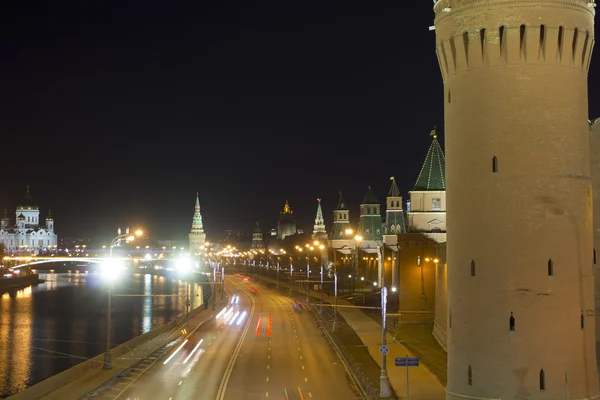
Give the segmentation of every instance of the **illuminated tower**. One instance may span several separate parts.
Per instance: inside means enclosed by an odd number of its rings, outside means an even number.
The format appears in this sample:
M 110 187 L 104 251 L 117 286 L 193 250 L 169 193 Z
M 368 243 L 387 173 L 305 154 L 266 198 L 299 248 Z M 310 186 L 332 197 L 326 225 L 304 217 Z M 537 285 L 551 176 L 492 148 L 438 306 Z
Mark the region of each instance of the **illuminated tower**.
M 321 206 L 321 198 L 317 198 L 318 204 L 316 215 L 314 227 L 312 237 L 312 239 L 317 240 L 326 240 L 327 238 L 326 228 L 325 226 L 323 214 Z
M 377 241 L 381 242 L 383 239 L 383 229 L 380 210 L 380 204 L 370 186 L 360 206 L 360 215 L 359 219 L 358 232 L 362 237 L 364 241 Z
M 385 230 L 385 234 L 390 235 L 395 235 L 407 232 L 407 225 L 403 207 L 402 196 L 401 196 L 394 177 L 389 178 L 392 182 L 386 201 L 386 211 Z
M 285 237 L 296 234 L 296 224 L 293 216 L 293 212 L 290 207 L 287 199 L 284 207 L 280 214 L 277 231 L 277 238 L 281 240 L 285 239 Z
M 205 243 L 206 235 L 203 229 L 202 217 L 200 211 L 200 207 L 198 193 L 197 194 L 193 218 L 192 228 L 189 234 L 189 247 L 191 253 L 198 252 L 200 247 Z
M 596 361 L 593 279 L 592 196 L 590 173 L 587 78 L 594 38 L 594 0 L 439 0 L 434 3 L 437 54 L 444 84 L 447 204 L 448 324 L 448 360 L 447 399 L 592 399 L 599 395 Z
M 422 233 L 440 243 L 446 242 L 446 195 L 445 172 L 445 157 L 438 140 L 436 130 L 434 129 L 429 133 L 432 137 L 432 141 L 414 187 L 409 193 L 410 197 L 410 209 L 408 213 L 409 227 L 409 232 L 414 233 Z
M 251 247 L 253 249 L 264 249 L 264 245 L 263 236 L 261 229 L 260 229 L 258 221 L 257 220 L 255 229 L 253 232 Z

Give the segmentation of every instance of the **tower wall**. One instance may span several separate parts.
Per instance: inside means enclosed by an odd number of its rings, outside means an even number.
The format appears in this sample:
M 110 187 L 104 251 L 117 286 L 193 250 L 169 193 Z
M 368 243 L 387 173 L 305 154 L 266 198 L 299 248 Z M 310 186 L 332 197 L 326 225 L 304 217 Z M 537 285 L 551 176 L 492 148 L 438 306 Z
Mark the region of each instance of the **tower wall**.
M 598 378 L 596 368 L 593 271 L 592 194 L 590 175 L 587 75 L 593 45 L 594 11 L 585 1 L 440 0 L 435 4 L 436 50 L 444 82 L 446 142 L 447 224 L 448 296 L 448 372 L 447 399 L 557 399 L 562 398 L 587 399 L 598 397 Z
M 590 123 L 590 159 L 593 193 L 594 236 L 594 264 L 595 272 L 594 276 L 595 280 L 595 305 L 596 315 L 600 315 L 600 272 L 597 267 L 600 260 L 600 170 L 600 118 L 599 118 Z M 596 352 L 600 351 L 600 318 L 596 318 Z M 597 360 L 598 363 L 598 355 Z

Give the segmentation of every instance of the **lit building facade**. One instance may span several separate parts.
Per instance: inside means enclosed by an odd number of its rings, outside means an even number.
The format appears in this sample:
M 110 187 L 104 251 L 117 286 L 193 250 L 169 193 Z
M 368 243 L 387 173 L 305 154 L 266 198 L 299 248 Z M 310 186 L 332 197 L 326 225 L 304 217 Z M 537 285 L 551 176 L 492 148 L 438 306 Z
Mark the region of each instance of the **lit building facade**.
M 283 240 L 288 236 L 295 235 L 297 232 L 295 220 L 293 216 L 293 212 L 290 207 L 288 201 L 286 200 L 284 207 L 280 214 L 278 223 L 277 232 L 277 239 Z
M 11 224 L 10 219 L 5 210 L 0 225 L 0 243 L 4 245 L 7 250 L 12 251 L 25 251 L 37 254 L 44 251 L 56 250 L 58 243 L 58 237 L 54 230 L 54 220 L 49 209 L 49 211 L 44 224 L 41 223 L 39 207 L 30 194 L 29 186 L 27 186 L 26 194 L 17 207 L 15 212 L 16 224 Z
M 595 339 L 592 190 L 590 171 L 587 77 L 594 40 L 594 3 L 586 0 L 538 1 L 441 0 L 434 3 L 436 48 L 444 85 L 447 206 L 450 214 L 447 220 L 447 335 L 448 369 L 446 399 L 594 399 L 599 397 Z

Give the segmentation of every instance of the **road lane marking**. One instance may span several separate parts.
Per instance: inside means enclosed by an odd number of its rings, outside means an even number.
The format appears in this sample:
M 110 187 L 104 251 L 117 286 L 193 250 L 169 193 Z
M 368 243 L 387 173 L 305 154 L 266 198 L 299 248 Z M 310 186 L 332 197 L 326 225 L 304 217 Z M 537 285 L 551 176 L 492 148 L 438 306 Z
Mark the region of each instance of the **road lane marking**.
M 267 369 L 271 368 L 269 367 L 271 366 L 267 365 Z
M 180 381 L 178 385 L 179 387 L 181 385 L 183 381 Z
M 301 399 L 304 399 L 304 397 L 301 391 L 300 387 L 297 387 L 299 394 Z
M 171 354 L 163 364 L 167 364 L 181 349 L 188 341 L 188 339 L 187 339 Z
M 304 364 L 302 367 L 303 371 L 305 368 Z
M 308 382 L 308 380 L 305 376 L 305 382 Z
M 302 359 L 302 356 L 300 356 L 300 359 Z
M 190 354 L 188 355 L 184 361 L 184 364 L 187 363 L 187 362 L 196 351 L 202 343 L 203 341 L 203 339 L 202 338 L 194 348 Z
M 269 382 L 269 377 L 266 377 L 266 382 Z
M 267 391 L 265 396 L 268 397 L 269 397 L 269 395 Z
M 312 398 L 312 395 L 310 391 L 308 394 L 310 395 L 308 396 Z

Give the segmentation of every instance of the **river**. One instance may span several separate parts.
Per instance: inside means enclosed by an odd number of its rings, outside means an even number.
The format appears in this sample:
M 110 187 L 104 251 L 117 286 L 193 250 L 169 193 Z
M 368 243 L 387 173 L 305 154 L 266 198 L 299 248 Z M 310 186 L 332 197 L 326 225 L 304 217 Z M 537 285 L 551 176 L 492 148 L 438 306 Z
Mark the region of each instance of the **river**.
M 106 341 L 107 287 L 102 275 L 94 273 L 40 273 L 40 278 L 47 282 L 26 289 L 4 293 L 0 298 L 0 398 L 13 394 L 79 363 L 102 353 L 105 349 Z M 112 304 L 112 340 L 114 347 L 173 319 L 186 311 L 185 301 L 187 282 L 154 275 L 130 274 L 122 276 L 114 282 Z M 202 304 L 202 290 L 197 284 L 190 284 L 191 309 Z M 139 295 L 178 295 L 149 297 Z

